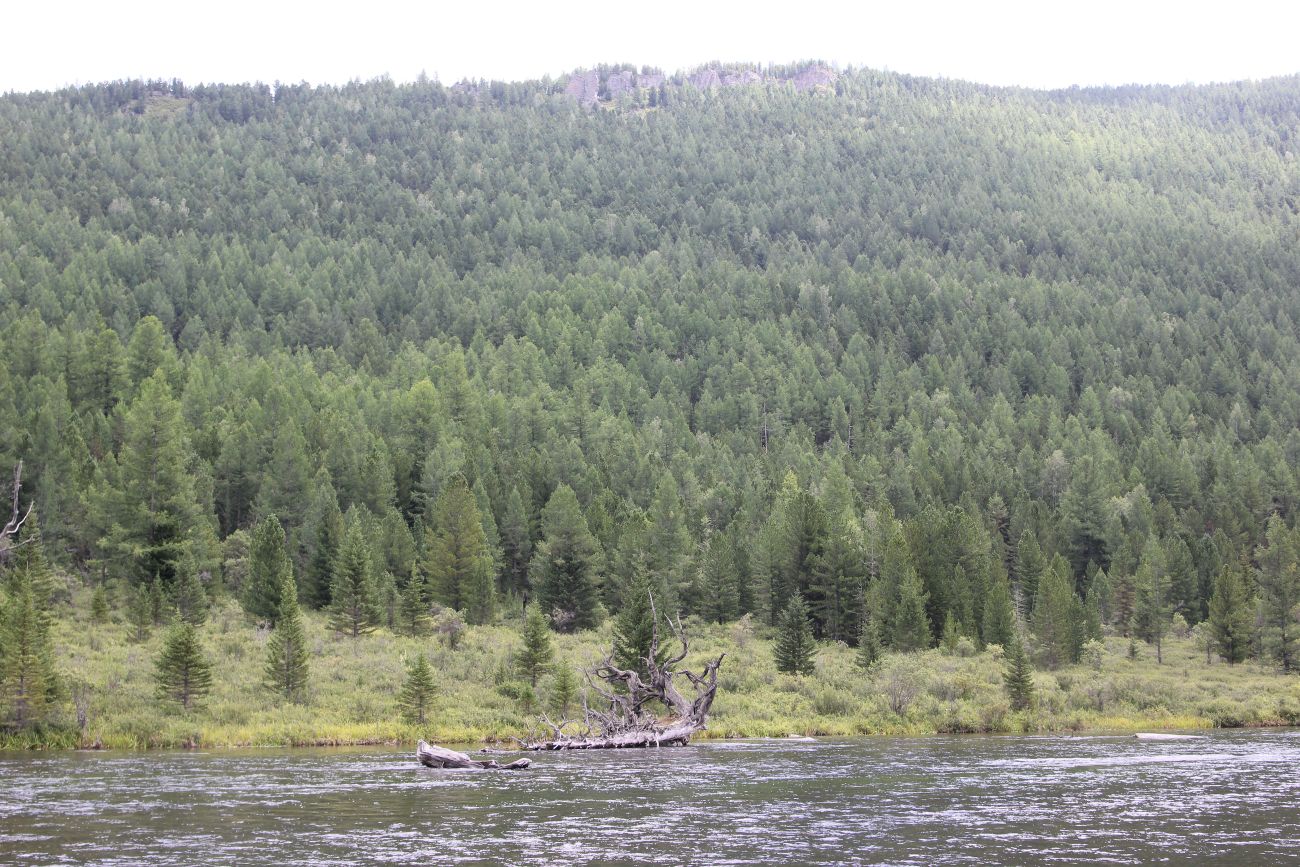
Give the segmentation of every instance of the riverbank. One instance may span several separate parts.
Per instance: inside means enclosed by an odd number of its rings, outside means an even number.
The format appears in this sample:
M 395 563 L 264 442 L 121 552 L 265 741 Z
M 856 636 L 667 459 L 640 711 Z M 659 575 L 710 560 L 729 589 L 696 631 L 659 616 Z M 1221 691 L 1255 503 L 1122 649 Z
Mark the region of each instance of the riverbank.
M 552 678 L 544 675 L 534 689 L 514 676 L 511 661 L 521 642 L 515 624 L 467 628 L 453 644 L 446 635 L 411 638 L 383 630 L 355 639 L 334 636 L 319 613 L 305 617 L 312 669 L 306 704 L 283 704 L 261 686 L 267 633 L 252 626 L 232 601 L 217 605 L 200 633 L 215 674 L 212 692 L 199 708 L 186 712 L 156 699 L 154 672 L 163 630 L 136 644 L 126 623 L 93 624 L 88 595 L 82 592 L 60 614 L 54 633 L 70 699 L 52 725 L 0 737 L 0 748 L 94 748 L 131 749 L 415 743 L 419 738 L 442 743 L 490 743 L 529 733 L 551 696 Z M 1035 732 L 1127 731 L 1300 724 L 1300 678 L 1284 676 L 1257 664 L 1210 664 L 1189 638 L 1169 637 L 1160 665 L 1152 648 L 1139 643 L 1133 660 L 1128 639 L 1108 637 L 1104 651 L 1081 665 L 1035 673 L 1036 695 L 1032 709 L 1013 713 L 1002 685 L 1003 662 L 997 649 L 970 655 L 933 650 L 908 656 L 890 654 L 869 674 L 856 666 L 852 648 L 825 644 L 818 650 L 816 675 L 796 677 L 776 672 L 766 629 L 745 621 L 727 625 L 696 624 L 687 665 L 699 669 L 704 658 L 726 652 L 707 738 Z M 428 725 L 414 726 L 401 721 L 396 700 L 408 660 L 424 652 L 434 669 L 438 691 Z M 597 663 L 610 643 L 609 624 L 576 636 L 552 636 L 557 656 L 578 671 Z

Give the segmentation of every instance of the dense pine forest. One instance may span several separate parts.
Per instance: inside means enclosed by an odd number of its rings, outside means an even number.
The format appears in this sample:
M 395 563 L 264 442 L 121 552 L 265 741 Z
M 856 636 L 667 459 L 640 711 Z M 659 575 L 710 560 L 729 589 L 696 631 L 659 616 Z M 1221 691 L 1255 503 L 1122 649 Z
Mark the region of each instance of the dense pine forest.
M 272 691 L 295 700 L 294 607 L 325 610 L 338 636 L 514 624 L 535 608 L 558 633 L 579 633 L 641 606 L 643 592 L 695 623 L 751 623 L 781 636 L 789 672 L 814 671 L 803 623 L 820 646 L 843 641 L 867 669 L 885 655 L 934 647 L 1009 648 L 1017 666 L 1067 667 L 1117 637 L 1157 659 L 1170 636 L 1200 635 L 1208 655 L 1295 671 L 1300 652 L 1300 78 L 1208 86 L 1027 91 L 853 69 L 803 89 L 784 79 L 813 67 L 793 67 L 741 85 L 696 87 L 683 75 L 609 95 L 607 67 L 595 106 L 572 99 L 561 81 L 260 86 L 122 82 L 0 99 L 0 472 L 22 463 L 21 509 L 35 508 L 2 553 L 6 713 L 19 724 L 68 697 L 40 639 L 87 598 L 95 620 L 133 623 L 138 640 L 172 619 L 167 647 L 180 653 L 209 608 L 233 599 L 280 644 Z

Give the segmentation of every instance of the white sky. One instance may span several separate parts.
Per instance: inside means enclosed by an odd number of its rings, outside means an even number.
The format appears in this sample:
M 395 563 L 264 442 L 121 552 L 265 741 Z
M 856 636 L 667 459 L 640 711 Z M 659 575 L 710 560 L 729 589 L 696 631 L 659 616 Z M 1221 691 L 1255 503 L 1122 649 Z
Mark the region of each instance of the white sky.
M 672 73 L 710 60 L 780 62 L 810 59 L 910 73 L 1036 87 L 1099 84 L 1208 82 L 1300 73 L 1300 3 L 1290 0 L 1202 3 L 1197 0 L 1055 2 L 1051 0 L 831 2 L 824 0 L 748 0 L 629 0 L 504 2 L 436 0 L 422 5 L 380 0 L 366 2 L 251 0 L 198 4 L 177 0 L 15 1 L 0 16 L 0 92 L 54 89 L 64 85 L 125 78 L 182 78 L 185 82 L 240 81 L 337 83 L 386 75 L 404 82 L 424 71 L 448 85 L 464 77 L 515 80 L 541 77 L 603 62 L 658 66 Z

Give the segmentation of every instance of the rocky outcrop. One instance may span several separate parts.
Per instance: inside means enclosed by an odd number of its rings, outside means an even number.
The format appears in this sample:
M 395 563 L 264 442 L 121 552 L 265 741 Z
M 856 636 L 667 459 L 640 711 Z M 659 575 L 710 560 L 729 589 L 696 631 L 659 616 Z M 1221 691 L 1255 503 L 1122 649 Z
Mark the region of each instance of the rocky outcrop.
M 697 90 L 708 91 L 773 83 L 789 82 L 798 92 L 809 92 L 833 88 L 839 76 L 832 68 L 823 64 L 814 64 L 792 71 L 789 67 L 765 72 L 760 69 L 740 66 L 727 67 L 712 65 L 694 70 L 685 77 L 685 81 Z M 608 72 L 603 79 L 601 70 L 582 70 L 570 74 L 564 93 L 584 107 L 594 107 L 602 101 L 616 102 L 625 95 L 660 87 L 668 80 L 661 72 L 644 72 L 639 74 L 628 70 Z
M 835 71 L 824 65 L 814 65 L 799 71 L 791 80 L 796 90 L 803 92 L 814 90 L 820 87 L 834 87 L 838 75 Z

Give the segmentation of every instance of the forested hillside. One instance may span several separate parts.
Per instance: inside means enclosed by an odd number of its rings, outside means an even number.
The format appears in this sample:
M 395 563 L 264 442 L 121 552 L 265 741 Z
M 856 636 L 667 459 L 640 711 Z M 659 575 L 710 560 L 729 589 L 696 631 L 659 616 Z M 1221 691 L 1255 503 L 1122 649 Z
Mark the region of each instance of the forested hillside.
M 279 570 L 264 566 L 280 524 L 302 603 L 341 611 L 340 591 L 369 595 L 374 611 L 353 605 L 353 625 L 438 603 L 485 624 L 536 600 L 561 631 L 592 627 L 648 584 L 669 607 L 708 620 L 777 622 L 796 593 L 807 601 L 816 637 L 907 651 L 944 640 L 1006 645 L 1023 624 L 1040 665 L 1077 661 L 1085 640 L 1108 631 L 1158 643 L 1173 622 L 1211 620 L 1220 653 L 1300 667 L 1300 157 L 1300 78 L 1215 86 L 1031 92 L 852 70 L 807 91 L 777 80 L 701 91 L 681 77 L 586 108 L 564 94 L 564 82 L 260 87 L 122 83 L 0 99 L 0 470 L 21 461 L 47 557 L 120 607 L 138 599 L 233 593 L 253 615 L 275 620 Z

